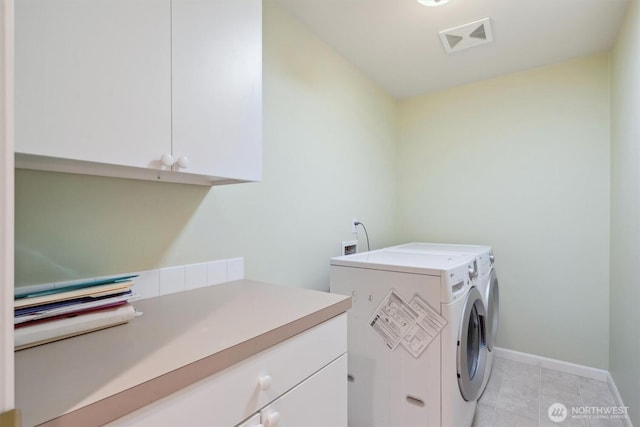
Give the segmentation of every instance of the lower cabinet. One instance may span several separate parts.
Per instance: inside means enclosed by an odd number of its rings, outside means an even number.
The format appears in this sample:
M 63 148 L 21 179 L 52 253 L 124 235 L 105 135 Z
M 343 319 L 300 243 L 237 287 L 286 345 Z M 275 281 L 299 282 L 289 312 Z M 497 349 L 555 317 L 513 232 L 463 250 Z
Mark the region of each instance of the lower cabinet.
M 347 387 L 337 387 L 338 383 L 346 385 L 347 358 L 345 354 L 279 398 L 261 411 L 261 422 L 264 427 L 335 427 L 347 425 Z
M 114 421 L 106 425 L 113 427 L 146 427 L 202 426 L 215 427 L 301 427 L 347 427 L 347 417 L 346 314 L 341 314 L 196 383 Z
M 347 356 L 345 354 L 304 381 L 277 399 L 262 410 L 235 427 L 335 427 L 347 425 L 347 387 L 337 385 L 344 384 L 347 370 Z

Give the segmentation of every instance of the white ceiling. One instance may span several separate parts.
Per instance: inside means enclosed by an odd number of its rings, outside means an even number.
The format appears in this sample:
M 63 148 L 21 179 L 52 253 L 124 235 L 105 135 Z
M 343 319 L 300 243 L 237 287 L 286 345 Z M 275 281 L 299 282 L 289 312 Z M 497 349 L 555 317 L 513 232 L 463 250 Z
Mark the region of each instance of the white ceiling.
M 412 0 L 273 0 L 305 24 L 325 42 L 341 54 L 396 98 L 406 98 L 457 85 L 605 51 L 613 45 L 628 2 L 623 0 L 450 0 L 447 4 L 437 7 L 425 7 Z M 493 42 L 450 54 L 446 53 L 440 41 L 438 32 L 486 17 L 490 17 L 493 36 Z

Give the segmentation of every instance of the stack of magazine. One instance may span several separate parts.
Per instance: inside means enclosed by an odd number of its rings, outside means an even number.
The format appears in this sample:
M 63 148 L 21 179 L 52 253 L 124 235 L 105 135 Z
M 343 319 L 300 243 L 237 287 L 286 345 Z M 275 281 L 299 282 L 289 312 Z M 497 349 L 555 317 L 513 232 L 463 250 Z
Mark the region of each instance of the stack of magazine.
M 14 325 L 15 349 L 18 350 L 82 334 L 128 322 L 135 317 L 135 310 L 128 302 L 132 297 L 133 276 L 122 276 L 108 279 L 88 281 L 43 289 L 16 289 L 14 303 Z

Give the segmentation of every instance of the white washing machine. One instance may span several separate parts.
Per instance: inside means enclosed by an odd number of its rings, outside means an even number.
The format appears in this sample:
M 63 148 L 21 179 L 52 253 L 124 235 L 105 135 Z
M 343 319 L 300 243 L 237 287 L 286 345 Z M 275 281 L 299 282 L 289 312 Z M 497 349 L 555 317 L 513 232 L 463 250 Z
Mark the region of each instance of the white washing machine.
M 385 248 L 389 250 L 416 251 L 431 253 L 461 253 L 474 255 L 476 259 L 472 268 L 476 270 L 477 274 L 472 273 L 472 282 L 479 290 L 483 298 L 487 315 L 485 319 L 487 355 L 487 367 L 483 384 L 482 391 L 486 388 L 492 370 L 494 354 L 494 347 L 499 325 L 499 288 L 497 275 L 493 265 L 495 259 L 491 246 L 427 243 L 417 243 L 416 242 Z
M 483 382 L 487 353 L 483 323 L 486 314 L 480 292 L 472 283 L 469 272 L 476 257 L 468 254 L 433 254 L 416 251 L 378 250 L 331 259 L 331 292 L 352 296 L 353 305 L 348 314 L 348 353 L 349 427 L 426 427 L 430 426 L 467 427 L 471 425 Z

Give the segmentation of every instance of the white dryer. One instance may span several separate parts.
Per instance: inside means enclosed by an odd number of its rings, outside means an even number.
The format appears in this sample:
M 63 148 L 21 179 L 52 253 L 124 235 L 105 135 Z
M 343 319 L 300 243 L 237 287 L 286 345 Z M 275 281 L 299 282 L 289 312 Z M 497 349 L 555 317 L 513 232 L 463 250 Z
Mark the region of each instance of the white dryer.
M 438 244 L 440 243 L 418 243 L 414 242 L 386 248 L 390 250 L 415 251 L 444 254 L 450 253 L 457 254 L 469 254 L 477 257 L 471 269 L 475 270 L 475 273 L 470 271 L 473 277 L 472 282 L 479 290 L 483 298 L 487 314 L 485 319 L 487 355 L 487 368 L 482 390 L 484 390 L 492 372 L 495 342 L 499 325 L 499 288 L 497 275 L 493 265 L 495 258 L 491 247 L 482 245 Z
M 416 251 L 378 250 L 331 259 L 331 292 L 352 296 L 353 305 L 348 314 L 349 427 L 423 427 L 432 426 L 467 427 L 471 425 L 484 378 L 487 352 L 482 318 L 486 315 L 482 297 L 468 276 L 475 257 L 468 254 L 433 254 Z

